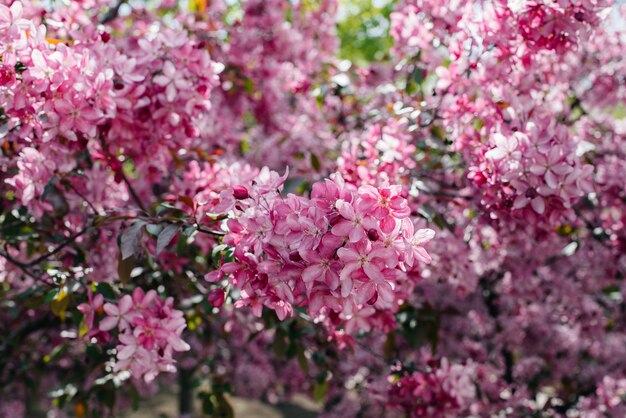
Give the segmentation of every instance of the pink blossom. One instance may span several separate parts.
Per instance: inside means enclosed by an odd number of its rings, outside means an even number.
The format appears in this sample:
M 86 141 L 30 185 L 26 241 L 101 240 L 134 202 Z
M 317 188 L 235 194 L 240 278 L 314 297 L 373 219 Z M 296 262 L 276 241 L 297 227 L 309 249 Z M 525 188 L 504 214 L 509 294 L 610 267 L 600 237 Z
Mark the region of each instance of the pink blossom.
M 516 136 L 513 135 L 508 138 L 498 132 L 493 135 L 493 139 L 496 147 L 488 151 L 485 155 L 486 158 L 496 160 L 501 160 L 505 158 L 515 160 L 521 158 L 521 153 L 518 149 L 519 142 Z
M 102 308 L 104 299 L 102 295 L 98 293 L 94 298 L 93 296 L 91 288 L 88 288 L 88 302 L 79 304 L 77 307 L 78 310 L 85 315 L 85 322 L 88 328 L 92 330 L 96 312 Z
M 165 61 L 163 65 L 162 74 L 158 75 L 154 77 L 154 82 L 158 85 L 166 88 L 166 97 L 169 102 L 173 102 L 179 90 L 186 90 L 191 87 L 191 83 L 185 79 L 183 75 L 177 72 L 176 68 L 171 61 Z
M 337 236 L 348 238 L 350 242 L 356 242 L 362 239 L 366 236 L 368 230 L 375 226 L 374 220 L 367 214 L 366 210 L 362 209 L 359 207 L 356 208 L 351 204 L 341 199 L 338 199 L 335 204 L 336 209 L 343 218 L 332 227 L 332 233 Z
M 99 325 L 100 330 L 105 331 L 109 331 L 117 327 L 122 331 L 128 329 L 138 314 L 134 311 L 132 297 L 129 295 L 125 295 L 119 300 L 118 304 L 106 303 L 103 308 L 105 312 L 108 316 L 101 321 Z

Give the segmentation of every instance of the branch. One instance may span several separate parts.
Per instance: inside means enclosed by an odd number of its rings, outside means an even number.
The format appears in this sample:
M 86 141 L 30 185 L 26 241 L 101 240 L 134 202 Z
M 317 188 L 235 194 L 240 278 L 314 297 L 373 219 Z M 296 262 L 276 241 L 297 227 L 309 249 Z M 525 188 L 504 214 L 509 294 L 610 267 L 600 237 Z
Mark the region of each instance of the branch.
M 72 191 L 77 194 L 80 198 L 82 198 L 84 202 L 88 205 L 93 212 L 94 215 L 100 215 L 99 211 L 94 206 L 69 180 L 67 183 Z
M 225 232 L 215 231 L 210 230 L 202 228 L 203 227 L 198 226 L 197 229 L 198 232 L 200 232 L 211 235 L 216 236 L 223 236 L 227 234 Z
M 120 0 L 117 4 L 109 9 L 106 13 L 100 20 L 100 24 L 105 24 L 109 23 L 118 17 L 120 8 L 123 4 L 127 3 L 128 0 Z
M 88 232 L 92 228 L 91 224 L 78 232 L 72 235 L 62 242 L 56 247 L 52 250 L 34 259 L 27 262 L 23 262 L 15 259 L 8 254 L 8 250 L 7 252 L 0 251 L 0 255 L 6 259 L 10 262 L 18 267 L 31 277 L 37 279 L 29 270 L 31 266 L 32 267 L 36 265 L 59 252 L 67 246 L 74 242 L 78 238 Z
M 17 260 L 10 256 L 7 251 L 0 251 L 0 256 L 6 259 L 7 261 L 16 266 L 25 274 L 29 277 L 36 281 L 41 281 L 48 285 L 54 285 L 41 277 L 36 276 L 35 274 L 31 272 L 28 265 Z M 6 250 L 6 245 L 4 249 Z
M 120 175 L 127 187 L 131 196 L 135 202 L 144 213 L 149 214 L 142 202 L 123 170 L 123 166 L 118 169 L 120 170 L 112 169 L 115 173 Z M 102 152 L 106 155 L 109 160 L 114 159 L 119 162 L 116 157 L 111 156 L 106 145 L 103 135 L 100 136 L 100 141 Z M 125 0 L 122 0 L 118 5 L 118 6 L 125 2 Z
M 120 169 L 119 172 L 129 191 L 132 197 L 135 202 L 143 212 L 148 213 L 148 212 L 142 202 L 138 195 L 132 186 L 129 180 L 123 171 L 123 169 Z
M 78 232 L 72 235 L 65 240 L 55 248 L 47 253 L 40 256 L 30 261 L 25 265 L 30 266 L 28 267 L 35 265 L 56 254 L 64 248 L 75 241 L 78 238 L 83 235 L 91 229 L 91 224 Z

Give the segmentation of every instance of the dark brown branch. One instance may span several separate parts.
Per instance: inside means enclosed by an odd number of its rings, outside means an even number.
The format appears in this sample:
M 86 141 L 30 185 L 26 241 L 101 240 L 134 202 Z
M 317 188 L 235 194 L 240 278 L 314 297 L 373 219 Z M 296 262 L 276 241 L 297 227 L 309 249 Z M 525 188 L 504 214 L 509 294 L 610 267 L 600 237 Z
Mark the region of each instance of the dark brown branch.
M 109 23 L 114 20 L 118 17 L 120 8 L 123 4 L 127 3 L 127 0 L 120 0 L 116 5 L 112 7 L 104 14 L 100 20 L 100 24 L 105 24 Z
M 131 195 L 131 196 L 135 202 L 143 212 L 148 213 L 146 209 L 138 195 L 132 186 L 129 180 L 123 171 L 123 169 L 120 169 L 119 172 L 129 191 Z
M 17 267 L 26 275 L 36 281 L 40 281 L 46 283 L 44 284 L 52 285 L 52 283 L 38 276 L 31 272 L 29 266 L 25 263 L 19 261 L 10 256 L 7 251 L 0 251 L 0 256 L 4 258 L 9 262 Z M 4 249 L 6 250 L 6 245 Z
M 123 167 L 120 167 L 119 170 L 114 169 L 111 167 L 115 173 L 120 175 L 127 187 L 131 196 L 140 209 L 145 213 L 148 214 L 148 212 L 142 202 L 123 170 Z M 107 156 L 109 160 L 115 160 L 119 163 L 118 159 L 110 154 L 103 135 L 100 135 L 100 142 L 103 153 Z M 118 5 L 118 9 L 121 4 L 125 2 L 125 0 L 122 0 Z
M 211 235 L 216 236 L 223 236 L 226 234 L 225 232 L 208 230 L 200 227 L 197 227 L 197 231 L 200 232 Z
M 56 254 L 66 247 L 72 243 L 78 238 L 86 233 L 91 229 L 91 225 L 84 228 L 78 232 L 72 235 L 59 244 L 59 245 L 52 250 L 34 259 L 27 262 L 23 262 L 15 259 L 8 254 L 8 252 L 1 252 L 0 250 L 0 255 L 6 259 L 13 264 L 17 266 L 21 269 L 31 277 L 36 278 L 29 270 L 31 266 L 32 267 L 36 265 L 50 257 Z
M 72 235 L 65 240 L 55 248 L 47 253 L 40 256 L 28 262 L 26 266 L 33 266 L 60 252 L 65 247 L 72 243 L 78 238 L 86 233 L 91 229 L 91 225 L 84 228 L 78 232 Z
M 91 202 L 73 185 L 68 181 L 67 183 L 72 191 L 77 194 L 80 198 L 82 198 L 84 202 L 88 205 L 93 212 L 94 215 L 99 215 L 100 213 L 99 212 Z

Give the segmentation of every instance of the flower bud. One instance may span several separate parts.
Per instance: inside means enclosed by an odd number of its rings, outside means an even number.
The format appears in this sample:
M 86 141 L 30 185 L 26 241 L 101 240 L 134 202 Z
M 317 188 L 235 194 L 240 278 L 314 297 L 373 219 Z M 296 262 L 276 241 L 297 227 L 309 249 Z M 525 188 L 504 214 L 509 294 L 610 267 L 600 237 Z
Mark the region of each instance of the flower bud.
M 294 251 L 289 254 L 289 257 L 290 261 L 297 262 L 302 261 L 302 257 L 300 255 L 298 251 Z
M 214 307 L 218 308 L 222 306 L 224 302 L 225 298 L 225 293 L 223 289 L 214 289 L 208 296 L 208 302 Z
M 233 195 L 235 199 L 240 200 L 247 199 L 249 196 L 248 190 L 243 186 L 239 185 L 235 186 L 233 186 Z
M 7 65 L 0 65 L 0 86 L 4 86 L 9 84 L 15 80 L 15 72 L 13 68 L 11 66 Z
M 528 199 L 533 199 L 538 196 L 537 190 L 531 187 L 526 190 L 525 197 L 530 198 Z
M 373 305 L 377 302 L 378 296 L 378 292 L 375 292 L 373 295 L 367 302 L 368 305 Z
M 369 229 L 367 233 L 368 239 L 371 241 L 376 241 L 380 238 L 379 235 L 378 231 L 375 229 Z

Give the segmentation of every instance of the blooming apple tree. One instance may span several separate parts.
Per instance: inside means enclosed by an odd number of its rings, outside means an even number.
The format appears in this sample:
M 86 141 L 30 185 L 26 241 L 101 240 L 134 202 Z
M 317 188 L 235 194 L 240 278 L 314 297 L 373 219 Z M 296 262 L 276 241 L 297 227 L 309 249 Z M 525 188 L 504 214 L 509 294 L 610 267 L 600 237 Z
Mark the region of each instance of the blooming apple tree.
M 70 1 L 2 0 L 0 14 L 0 416 L 108 417 L 141 407 L 141 400 L 164 386 L 178 384 L 180 415 L 233 416 L 227 394 L 277 402 L 301 393 L 318 402 L 322 417 L 623 417 L 626 413 L 626 38 L 625 7 L 607 0 L 403 0 L 378 2 L 322 0 L 149 0 L 92 0 Z

